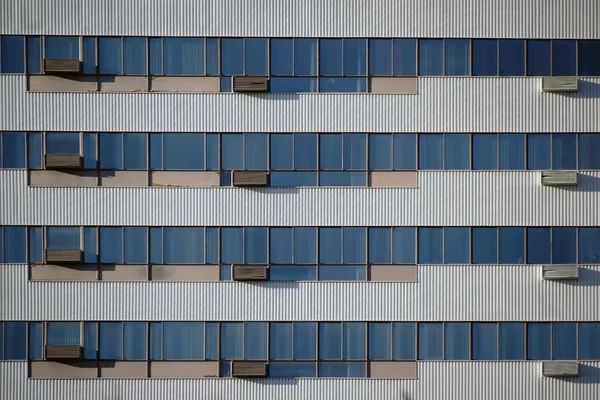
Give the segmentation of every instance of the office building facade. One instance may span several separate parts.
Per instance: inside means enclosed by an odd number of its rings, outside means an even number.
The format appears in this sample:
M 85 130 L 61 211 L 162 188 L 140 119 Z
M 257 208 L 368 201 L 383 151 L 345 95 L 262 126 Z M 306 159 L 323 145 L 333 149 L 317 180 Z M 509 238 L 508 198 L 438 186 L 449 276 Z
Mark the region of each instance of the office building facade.
M 600 133 L 600 6 L 592 0 L 491 4 L 483 0 L 441 1 L 342 0 L 297 2 L 224 0 L 157 2 L 5 0 L 0 7 L 0 399 L 457 399 L 600 399 Z

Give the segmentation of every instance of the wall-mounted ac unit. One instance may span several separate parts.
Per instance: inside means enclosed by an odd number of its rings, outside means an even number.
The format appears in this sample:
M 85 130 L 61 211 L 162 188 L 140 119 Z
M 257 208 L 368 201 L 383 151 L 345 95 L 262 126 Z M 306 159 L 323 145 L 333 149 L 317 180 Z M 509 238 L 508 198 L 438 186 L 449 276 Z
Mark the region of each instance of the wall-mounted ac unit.
M 81 168 L 81 156 L 78 154 L 45 154 L 44 161 L 44 167 L 47 169 L 76 169 Z
M 578 265 L 574 264 L 557 264 L 555 265 L 542 265 L 542 278 L 545 280 L 578 280 Z
M 45 260 L 46 263 L 78 263 L 82 262 L 82 253 L 80 249 L 46 249 Z
M 579 375 L 578 365 L 578 361 L 542 361 L 542 375 L 549 377 L 570 377 Z
M 80 71 L 80 63 L 79 59 L 44 59 L 44 74 L 78 74 Z
M 79 345 L 46 345 L 45 350 L 47 360 L 60 359 L 81 359 L 82 355 L 82 347 Z
M 259 76 L 233 76 L 233 92 L 244 93 L 263 93 L 268 92 L 268 78 Z
M 232 377 L 245 378 L 261 378 L 267 377 L 267 362 L 261 361 L 232 361 L 232 371 L 231 373 Z
M 268 186 L 268 173 L 265 171 L 256 171 L 236 170 L 232 172 L 232 186 L 239 187 L 263 187 Z
M 267 280 L 268 270 L 267 265 L 233 265 L 232 278 L 235 281 L 263 281 Z
M 577 77 L 542 77 L 542 92 L 578 92 L 578 81 Z
M 577 171 L 542 171 L 541 176 L 541 181 L 542 185 L 547 186 L 577 186 Z

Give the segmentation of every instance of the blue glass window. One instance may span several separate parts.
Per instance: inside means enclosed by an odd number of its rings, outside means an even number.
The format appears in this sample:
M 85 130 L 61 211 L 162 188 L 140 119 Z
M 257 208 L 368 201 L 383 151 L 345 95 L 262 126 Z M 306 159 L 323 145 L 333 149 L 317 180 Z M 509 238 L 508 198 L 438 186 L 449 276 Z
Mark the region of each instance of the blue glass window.
M 267 264 L 267 240 L 268 228 L 264 227 L 246 227 L 244 230 L 244 262 L 248 264 Z
M 417 76 L 417 39 L 393 39 L 393 72 L 394 76 Z
M 567 170 L 573 170 L 577 168 L 577 158 L 576 151 L 577 135 L 572 133 L 570 134 L 552 134 L 552 169 Z
M 366 323 L 362 322 L 343 322 L 343 353 L 342 355 L 344 360 L 366 360 Z
M 318 365 L 319 373 L 319 377 L 366 377 L 366 364 L 363 362 L 319 362 Z
M 59 133 L 48 132 L 46 135 L 46 153 L 51 154 L 80 154 L 80 137 L 79 133 Z
M 28 132 L 28 168 L 33 169 L 38 169 L 42 168 L 42 134 L 39 132 Z M 1 165 L 1 158 L 0 160 L 0 167 Z
M 582 133 L 578 135 L 579 137 L 579 146 L 578 150 L 579 156 L 579 169 L 600 169 L 600 157 L 596 157 L 600 152 L 600 134 L 584 134 Z
M 84 359 L 96 359 L 98 355 L 97 352 L 97 334 L 98 328 L 96 322 L 84 322 L 84 342 L 83 355 Z
M 293 164 L 294 158 L 294 134 L 274 134 L 270 136 L 270 160 L 271 170 L 293 170 L 294 168 Z
M 499 322 L 499 359 L 506 360 L 523 360 L 525 357 L 525 325 L 521 322 Z
M 469 264 L 470 246 L 470 241 L 469 228 L 463 227 L 448 227 L 444 229 L 444 262 L 447 264 Z
M 163 75 L 163 61 L 162 38 L 149 38 L 149 42 L 150 62 L 149 69 L 150 75 Z
M 99 133 L 99 144 L 100 148 L 99 161 L 101 169 L 122 169 L 123 165 L 123 142 L 122 134 L 118 133 Z
M 416 250 L 416 228 L 412 227 L 394 227 L 392 230 L 392 264 L 415 264 L 416 260 L 415 254 Z M 434 232 L 430 237 L 435 237 L 425 244 L 425 249 L 423 250 L 427 252 L 430 258 L 434 259 L 438 253 L 436 249 L 437 243 L 437 236 Z
M 313 360 L 317 358 L 317 324 L 313 322 L 294 322 L 294 337 L 298 339 L 294 341 L 294 360 Z
M 124 262 L 127 263 L 139 263 L 137 264 L 147 263 L 147 240 L 148 236 L 146 227 L 124 227 Z
M 498 232 L 497 228 L 478 227 L 472 229 L 472 264 L 496 264 L 498 261 L 498 251 L 497 246 L 498 242 L 497 233 Z
M 164 75 L 205 75 L 204 60 L 205 55 L 204 53 L 205 47 L 204 38 L 195 38 L 189 37 L 183 38 L 165 37 L 163 40 L 163 57 Z
M 83 167 L 86 169 L 94 169 L 98 168 L 97 155 L 97 133 L 83 133 Z
M 551 323 L 527 323 L 527 359 L 532 360 L 547 360 L 551 359 Z
M 26 227 L 18 226 L 4 226 L 4 261 L 7 263 L 24 263 L 27 261 L 26 240 Z
M 268 324 L 264 322 L 244 322 L 244 359 L 249 360 L 267 360 L 267 348 L 268 350 L 267 336 Z
M 334 264 L 342 264 L 342 228 L 319 228 L 319 260 L 321 263 Z
M 294 71 L 296 76 L 317 76 L 317 39 L 301 38 L 303 39 L 294 39 Z
M 52 345 L 79 345 L 81 341 L 80 336 L 80 332 L 81 326 L 80 322 L 48 322 L 47 324 L 46 343 Z
M 498 344 L 498 323 L 484 323 L 472 323 L 472 360 L 494 360 L 498 358 L 497 350 Z
M 268 73 L 268 40 L 265 38 L 245 38 L 245 75 L 254 76 L 266 76 Z
M 319 265 L 319 280 L 324 281 L 366 281 L 366 265 L 356 266 L 325 265 Z
M 293 262 L 293 228 L 271 228 L 270 233 L 270 263 L 275 264 L 288 264 Z
M 347 133 L 343 135 L 343 170 L 367 170 L 366 159 L 367 151 L 366 136 L 364 133 Z
M 296 227 L 294 230 L 294 264 L 315 264 L 317 261 L 317 228 L 307 227 Z
M 97 227 L 84 227 L 84 263 L 98 263 L 97 238 Z
M 578 76 L 600 76 L 600 40 L 578 40 Z
M 150 344 L 149 355 L 150 360 L 159 360 L 163 359 L 163 322 L 149 322 L 149 336 Z
M 369 228 L 368 235 L 368 257 L 369 263 L 376 264 L 390 264 L 392 260 L 392 250 L 391 252 L 392 241 L 391 228 Z
M 269 335 L 269 353 L 270 359 L 281 360 L 289 360 L 293 359 L 293 323 L 289 322 L 284 323 L 282 322 L 275 322 L 270 324 Z
M 392 356 L 392 324 L 387 322 L 370 322 L 368 328 L 368 338 L 369 342 L 368 351 L 370 360 L 391 360 Z
M 171 264 L 204 264 L 204 228 L 198 227 L 165 227 L 163 230 L 163 241 L 164 263 Z
M 100 263 L 107 264 L 115 264 L 122 263 L 123 257 L 123 235 L 122 228 L 106 227 L 100 227 Z
M 464 134 L 454 133 L 454 134 L 445 134 L 445 153 L 444 157 L 445 167 L 446 170 L 468 170 L 470 167 L 470 134 Z
M 344 148 L 343 143 L 343 134 L 320 134 L 320 168 L 325 170 L 342 169 L 343 151 Z
M 312 93 L 317 92 L 317 82 L 316 78 L 292 77 L 271 77 L 269 81 L 269 91 L 272 93 L 304 93 L 302 92 Z
M 498 159 L 498 136 L 495 134 L 473 134 L 472 140 L 473 140 L 472 146 L 473 146 L 472 152 L 473 164 L 473 170 L 494 170 L 498 168 L 497 157 Z
M 29 250 L 29 263 L 41 263 L 43 260 L 42 252 L 43 252 L 43 227 L 29 227 L 29 244 L 28 242 Z
M 271 264 L 269 267 L 269 281 L 312 281 L 317 280 L 317 266 L 295 265 L 275 265 Z
M 119 360 L 123 359 L 123 326 L 121 322 L 99 322 L 99 358 L 102 360 Z
M 576 238 L 577 232 L 577 228 L 565 227 L 552 227 L 552 264 L 573 264 L 577 263 L 577 242 Z
M 200 170 L 205 168 L 204 162 L 205 146 L 205 135 L 200 133 L 164 133 L 162 137 L 164 148 L 164 169 L 169 170 Z M 158 137 L 152 144 L 152 148 L 157 150 L 161 149 Z M 156 158 L 160 158 L 160 154 L 156 153 Z
M 499 39 L 499 76 L 525 76 L 525 40 L 507 39 Z
M 424 76 L 439 76 L 443 75 L 444 64 L 443 59 L 444 41 L 441 39 L 421 39 L 419 42 L 419 75 Z
M 3 229 L 0 225 L 0 263 L 3 263 L 4 261 L 4 240 Z M 1 360 L 1 356 L 0 358 Z
M 114 37 L 99 37 L 99 73 L 102 75 L 119 75 L 123 73 L 122 56 L 122 38 Z
M 123 322 L 123 360 L 146 360 L 147 336 L 147 328 L 145 322 Z
M 416 359 L 416 324 L 413 322 L 394 322 L 392 325 L 392 359 L 397 360 L 412 360 Z M 423 351 L 427 354 L 436 353 L 435 346 L 430 346 L 430 343 L 424 343 Z M 430 329 L 430 331 L 436 331 L 436 327 L 435 329 Z
M 445 75 L 450 76 L 464 76 L 469 75 L 470 59 L 470 39 L 445 39 L 445 50 L 444 54 L 445 60 Z
M 124 157 L 124 169 L 147 169 L 147 134 L 131 133 L 124 133 L 123 137 Z
M 500 170 L 525 170 L 525 138 L 524 134 L 514 133 L 499 133 L 499 166 Z
M 392 143 L 392 135 L 388 134 L 369 134 L 369 169 L 374 170 L 392 170 L 392 154 L 393 150 Z
M 443 141 L 444 137 L 443 134 L 419 134 L 419 169 L 426 169 L 439 170 L 443 169 L 443 162 L 444 150 Z
M 243 75 L 243 69 L 244 65 L 243 58 L 243 39 L 239 38 L 223 38 L 221 41 L 221 73 L 228 76 L 237 75 Z
M 271 39 L 270 52 L 270 59 L 271 75 L 276 76 L 294 76 L 294 43 L 293 39 L 279 39 Z
M 393 170 L 416 170 L 417 167 L 416 134 L 393 134 Z
M 43 360 L 43 322 L 29 322 L 29 360 Z M 0 347 L 2 347 L 2 336 L 0 333 Z M 2 358 L 2 350 L 0 350 L 0 361 Z M 0 330 L 2 329 L 1 322 L 0 324 Z
M 556 360 L 573 360 L 577 359 L 577 324 L 573 322 L 552 322 L 552 358 Z
M 82 66 L 84 74 L 96 74 L 97 70 L 96 55 L 96 37 L 83 37 L 83 61 Z
M 369 74 L 373 76 L 392 76 L 392 39 L 369 39 Z
M 579 263 L 586 264 L 600 264 L 600 228 L 596 227 L 586 227 L 584 228 L 579 228 Z
M 550 228 L 527 228 L 527 264 L 546 264 L 551 262 L 550 252 L 551 248 L 550 232 Z
M 367 62 L 366 59 L 367 43 L 365 39 L 343 39 L 343 72 L 345 76 L 366 76 L 366 66 Z
M 294 164 L 296 170 L 315 170 L 317 167 L 317 161 L 318 157 L 317 152 L 317 134 L 301 134 L 294 134 Z
M 598 337 L 600 337 L 600 322 L 580 322 L 578 329 L 578 352 L 579 350 L 578 358 L 582 360 L 596 360 L 600 359 L 600 346 L 598 346 Z
M 219 74 L 219 38 L 206 38 L 206 74 L 210 76 L 215 76 Z
M 443 264 L 443 228 L 418 228 L 418 264 Z
M 472 41 L 473 53 L 472 67 L 473 69 L 472 74 L 475 76 L 498 76 L 498 41 L 493 39 L 476 39 Z
M 342 333 L 342 323 L 337 322 L 328 323 L 324 322 L 319 324 L 319 358 L 325 360 L 342 360 L 342 350 L 343 346 Z
M 551 40 L 527 40 L 527 76 L 551 76 Z
M 4 360 L 26 360 L 27 344 L 27 322 L 4 322 Z
M 320 39 L 319 68 L 320 75 L 327 76 L 343 76 L 343 63 L 344 59 L 343 54 L 343 39 Z
M 446 322 L 444 325 L 444 359 L 449 360 L 469 360 L 469 354 L 470 324 L 465 322 Z
M 362 93 L 366 92 L 366 82 L 367 82 L 365 78 L 358 78 L 342 77 L 340 78 L 323 78 L 319 79 L 319 91 L 323 93 Z
M 527 169 L 532 170 L 541 170 L 550 169 L 551 165 L 550 160 L 550 134 L 529 134 L 527 138 L 528 139 L 527 148 L 528 152 L 527 163 Z
M 577 42 L 574 40 L 552 40 L 552 76 L 577 76 Z
M 46 238 L 47 248 L 54 249 L 80 249 L 80 227 L 46 227 Z
M 221 228 L 221 262 L 224 264 L 230 264 L 243 263 L 244 261 L 243 257 L 244 253 L 243 246 L 243 228 Z
M 0 72 L 6 74 L 21 74 L 25 72 L 25 36 L 10 36 L 4 35 L 0 37 Z
M 525 252 L 524 248 L 525 246 L 525 235 L 523 227 L 500 227 L 498 232 L 499 260 L 499 264 L 524 264 L 525 262 L 524 258 Z
M 37 74 L 41 73 L 41 40 L 39 36 L 28 36 L 27 39 L 27 73 L 32 74 Z
M 3 153 L 2 158 L 4 168 L 26 168 L 25 157 L 26 148 L 25 141 L 25 132 L 12 132 L 4 131 L 2 134 L 2 149 Z
M 248 133 L 244 135 L 245 143 L 245 169 L 252 170 L 268 170 L 268 134 L 264 133 Z
M 317 371 L 316 362 L 284 362 L 276 361 L 269 363 L 269 377 L 274 378 L 300 378 L 317 377 Z
M 428 323 L 418 323 L 418 360 L 440 360 L 444 357 L 442 351 L 443 345 L 443 323 L 426 322 Z
M 367 256 L 366 247 L 366 228 L 360 227 L 343 227 L 343 260 L 344 264 L 361 264 L 366 263 Z
M 205 339 L 204 323 L 200 322 L 164 322 L 163 333 L 164 337 L 163 352 L 162 358 L 166 360 L 200 360 L 204 359 L 204 337 Z M 225 324 L 222 324 L 222 330 L 226 330 Z M 151 328 L 151 339 L 153 333 Z M 239 339 L 241 340 L 241 334 Z
M 143 37 L 124 37 L 123 40 L 123 73 L 126 75 L 143 75 L 147 74 L 147 39 Z
M 157 133 L 150 133 L 150 168 L 154 170 L 159 170 L 163 169 L 163 134 Z
M 230 133 L 221 135 L 221 148 L 222 164 L 221 168 L 226 170 L 243 169 L 244 153 L 244 139 L 243 134 L 237 134 Z
M 47 36 L 45 39 L 45 58 L 52 59 L 79 59 L 79 37 L 73 36 Z

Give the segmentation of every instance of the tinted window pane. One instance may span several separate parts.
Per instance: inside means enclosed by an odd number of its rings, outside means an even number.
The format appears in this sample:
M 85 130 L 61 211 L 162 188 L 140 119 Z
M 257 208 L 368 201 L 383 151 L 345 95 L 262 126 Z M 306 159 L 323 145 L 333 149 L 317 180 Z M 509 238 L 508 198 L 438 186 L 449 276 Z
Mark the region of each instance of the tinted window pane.
M 577 138 L 577 134 L 552 134 L 552 169 L 571 170 L 577 168 L 576 142 Z
M 392 170 L 392 135 L 388 134 L 369 134 L 369 169 L 376 170 Z
M 317 76 L 317 39 L 294 39 L 294 59 L 295 75 L 306 76 Z
M 525 138 L 524 134 L 499 133 L 499 168 L 502 170 L 521 170 L 525 169 Z
M 466 170 L 470 168 L 470 134 L 446 134 L 445 137 L 445 158 L 444 156 L 446 170 Z
M 29 322 L 29 359 L 34 360 L 41 360 L 43 357 L 43 323 L 39 322 Z M 0 335 L 0 343 L 2 343 L 2 335 Z M 0 359 L 2 359 L 2 351 L 0 351 Z M 2 329 L 1 323 L 0 325 L 0 329 Z
M 525 330 L 524 323 L 520 322 L 501 322 L 499 325 L 499 359 L 506 360 L 523 360 L 525 357 Z
M 332 377 L 336 378 L 343 377 L 364 377 L 366 373 L 366 364 L 358 362 L 319 362 L 318 366 L 319 372 L 319 377 Z
M 369 39 L 369 74 L 375 76 L 388 76 L 392 74 L 392 39 Z
M 344 264 L 353 264 L 366 263 L 366 228 L 360 227 L 343 227 L 343 260 Z
M 221 134 L 221 146 L 222 164 L 221 168 L 226 170 L 235 169 L 243 169 L 243 154 L 244 156 L 243 145 L 244 139 L 242 134 L 228 134 Z
M 472 359 L 477 360 L 494 360 L 498 358 L 497 354 L 498 338 L 498 323 L 472 323 Z
M 550 235 L 550 228 L 527 228 L 527 264 L 543 264 L 551 262 L 550 253 L 551 246 Z
M 577 324 L 572 322 L 552 322 L 552 358 L 558 360 L 573 360 L 577 358 Z
M 244 249 L 245 263 L 260 264 L 267 264 L 267 237 L 268 229 L 265 227 L 246 227 L 244 234 Z
M 269 172 L 269 186 L 274 187 L 292 187 L 313 186 L 317 186 L 317 172 Z
M 292 170 L 294 157 L 293 154 L 293 134 L 272 134 L 270 137 L 270 156 L 271 170 Z
M 583 76 L 600 76 L 600 40 L 581 40 L 577 43 L 579 44 L 578 55 L 578 75 Z
M 272 93 L 301 93 L 308 92 L 312 93 L 317 92 L 317 82 L 316 78 L 290 77 L 272 77 L 269 81 L 269 91 Z
M 577 69 L 576 40 L 552 40 L 552 76 L 573 76 L 577 75 Z
M 46 227 L 46 233 L 47 237 L 46 238 L 47 248 L 54 249 L 76 249 L 80 248 L 80 227 Z
M 319 280 L 324 281 L 366 281 L 366 265 L 358 266 L 351 266 L 329 265 L 319 265 Z
M 417 58 L 417 39 L 393 39 L 393 74 L 396 76 L 416 76 L 417 74 L 416 64 Z
M 270 263 L 278 264 L 293 263 L 293 228 L 271 228 L 270 233 Z
M 27 258 L 26 245 L 26 228 L 19 226 L 4 226 L 4 255 L 6 263 L 25 263 Z
M 578 352 L 579 350 L 578 358 L 582 360 L 596 360 L 600 359 L 600 346 L 598 346 L 598 337 L 600 337 L 600 323 L 596 322 L 583 322 L 579 323 L 578 336 Z
M 315 170 L 317 167 L 317 134 L 294 134 L 294 161 L 296 170 Z
M 370 322 L 368 335 L 369 345 L 368 351 L 370 360 L 391 360 L 392 352 L 391 354 L 392 334 L 392 324 L 385 322 Z
M 244 325 L 244 359 L 251 360 L 267 360 L 267 350 L 268 346 L 267 341 L 267 334 L 268 324 L 264 322 L 246 322 Z
M 244 66 L 243 57 L 243 39 L 239 38 L 223 38 L 221 41 L 221 73 L 224 75 L 242 75 Z
M 225 264 L 230 264 L 243 263 L 243 232 L 242 228 L 221 228 L 221 262 Z
M 163 63 L 162 38 L 150 38 L 149 41 L 150 63 L 150 75 L 163 75 Z
M 99 133 L 99 144 L 100 148 L 99 155 L 100 169 L 123 169 L 123 142 L 122 134 L 118 133 Z
M 366 75 L 366 50 L 367 45 L 365 39 L 343 39 L 344 76 L 362 76 Z
M 550 169 L 550 134 L 529 134 L 527 148 L 528 148 L 527 169 L 532 170 L 539 170 Z
M 2 148 L 3 154 L 2 159 L 4 168 L 26 168 L 25 159 L 25 152 L 26 148 L 25 143 L 25 132 L 10 132 L 4 131 L 2 134 L 2 141 L 3 139 Z
M 27 342 L 27 322 L 4 322 L 4 360 L 26 360 Z
M 524 264 L 524 255 L 525 239 L 524 228 L 520 227 L 499 227 L 499 264 Z
M 320 75 L 342 76 L 343 72 L 343 39 L 320 39 L 319 69 Z
M 497 249 L 497 228 L 472 228 L 472 264 L 496 264 L 498 260 Z
M 473 45 L 473 59 L 472 63 L 473 73 L 474 76 L 494 76 L 498 75 L 498 40 L 478 39 L 480 40 L 473 40 L 472 47 Z
M 579 134 L 579 146 L 578 150 L 579 154 L 579 169 L 600 169 L 600 157 L 596 157 L 600 152 L 600 134 Z
M 39 132 L 28 132 L 28 168 L 33 169 L 40 169 L 42 166 L 42 134 Z M 0 167 L 1 165 L 1 156 L 0 158 Z
M 534 360 L 549 360 L 551 357 L 551 323 L 527 323 L 527 359 Z
M 123 257 L 123 236 L 122 228 L 104 227 L 100 228 L 100 263 L 111 264 L 115 264 L 122 263 Z
M 47 327 L 46 338 L 47 344 L 54 345 L 77 345 L 81 343 L 80 332 L 81 326 L 79 322 L 48 322 Z
M 96 74 L 97 70 L 96 55 L 96 38 L 90 37 L 84 37 L 83 40 L 83 66 L 82 64 L 84 74 Z
M 122 351 L 123 350 L 122 331 L 123 327 L 121 322 L 99 322 L 99 358 L 102 360 L 119 360 L 123 358 Z
M 472 139 L 473 141 L 472 148 L 473 168 L 475 170 L 494 170 L 498 168 L 497 158 L 498 154 L 498 136 L 495 134 L 474 134 Z
M 27 72 L 31 74 L 37 74 L 41 73 L 41 41 L 40 37 L 27 37 Z
M 596 264 L 600 263 L 600 228 L 594 227 L 588 227 L 584 228 L 579 228 L 579 262 L 585 264 Z
M 130 133 L 126 133 L 123 135 L 124 155 L 124 169 L 147 169 L 147 155 L 148 151 L 147 146 L 147 134 Z
M 319 358 L 329 360 L 342 360 L 342 323 L 319 323 Z
M 366 92 L 366 78 L 347 78 L 323 78 L 319 79 L 319 92 L 338 93 L 362 93 Z
M 264 133 L 249 133 L 245 135 L 245 168 L 252 170 L 268 170 L 268 134 Z
M 298 228 L 294 228 L 294 263 L 299 264 L 315 264 L 317 261 L 317 228 L 308 227 L 304 228 L 296 227 Z
M 439 170 L 443 169 L 443 157 L 444 153 L 443 148 L 443 134 L 419 134 L 419 169 L 430 169 Z
M 320 134 L 320 168 L 325 170 L 342 169 L 343 151 L 343 138 L 342 134 Z
M 79 57 L 79 38 L 75 36 L 47 36 L 45 39 L 45 58 L 54 59 L 75 59 Z
M 291 322 L 285 323 L 278 322 L 280 323 L 271 323 L 269 333 L 269 351 L 270 359 L 289 360 L 293 359 L 293 342 L 292 338 L 293 332 L 293 325 Z
M 269 365 L 269 377 L 276 378 L 292 378 L 315 377 L 317 376 L 317 371 L 316 362 L 271 362 Z
M 445 75 L 450 76 L 462 76 L 469 75 L 470 49 L 470 40 L 466 39 L 445 39 Z
M 527 76 L 551 76 L 551 40 L 527 40 Z
M 204 324 L 201 322 L 164 322 L 164 353 L 163 358 L 166 360 L 200 360 L 204 359 Z M 230 325 L 223 323 L 221 329 L 227 331 L 226 325 Z M 221 348 L 223 352 L 223 343 Z
M 129 75 L 145 75 L 147 72 L 147 56 L 146 52 L 147 46 L 147 40 L 143 37 L 123 37 L 124 57 L 124 63 L 123 61 L 124 74 Z
M 444 324 L 444 359 L 449 360 L 469 360 L 469 347 L 470 331 L 469 333 L 470 324 L 461 322 L 448 322 Z
M 125 263 L 147 263 L 147 244 L 148 236 L 146 227 L 124 227 L 124 259 Z
M 317 266 L 297 265 L 277 265 L 269 264 L 269 281 L 312 281 L 317 280 Z
M 0 37 L 0 73 L 16 73 L 20 74 L 25 72 L 25 40 L 24 36 L 8 36 L 4 35 Z
M 344 170 L 366 170 L 366 158 L 367 152 L 366 135 L 362 133 L 358 134 L 351 134 L 347 133 L 343 135 L 343 166 Z
M 219 74 L 219 40 L 216 38 L 206 38 L 206 74 L 209 75 L 214 76 Z
M 29 244 L 28 242 L 29 250 L 29 257 L 28 261 L 31 263 L 41 263 L 43 260 L 42 254 L 43 250 L 43 234 L 42 236 L 43 228 L 41 227 L 29 227 Z M 0 247 L 2 244 L 0 241 Z
M 84 263 L 96 263 L 98 255 L 97 246 L 97 227 L 84 227 Z
M 394 227 L 392 230 L 392 262 L 395 264 L 413 264 L 417 261 L 415 255 L 416 249 L 416 228 L 412 227 Z
M 293 39 L 271 39 L 270 55 L 271 75 L 276 75 L 292 76 L 294 67 L 294 54 Z
M 106 75 L 117 75 L 122 74 L 122 42 L 121 38 L 111 37 L 101 37 L 99 40 L 99 73 Z
M 245 38 L 245 74 L 253 76 L 266 76 L 268 67 L 268 57 L 267 46 L 268 42 L 266 38 Z
M 366 359 L 366 324 L 363 322 L 343 322 L 343 360 L 362 360 Z
M 163 135 L 159 133 L 151 133 L 150 136 L 150 168 L 156 170 L 163 169 Z
M 418 330 L 419 337 L 418 344 L 418 360 L 442 360 L 443 336 L 443 323 L 418 323 Z
M 439 264 L 443 263 L 443 228 L 418 228 L 418 264 Z
M 319 228 L 319 260 L 321 263 L 336 264 L 342 264 L 342 228 Z
M 123 322 L 123 359 L 128 360 L 146 360 L 147 338 L 147 326 L 145 322 Z
M 524 40 L 510 40 L 499 39 L 499 72 L 500 76 L 525 76 L 525 47 Z
M 243 333 L 243 323 L 233 322 L 226 322 L 221 324 L 220 346 L 221 350 L 220 355 L 221 359 L 230 360 L 243 359 L 243 346 L 244 342 Z
M 369 246 L 368 251 L 369 259 L 369 263 L 378 264 L 390 264 L 392 259 L 391 255 L 392 237 L 390 228 L 369 228 L 369 233 L 368 242 Z
M 447 264 L 469 264 L 470 243 L 469 228 L 463 227 L 449 227 L 444 229 L 444 262 Z
M 576 236 L 577 230 L 576 228 L 560 227 L 552 227 L 552 264 L 575 264 L 577 261 L 577 247 Z
M 80 150 L 80 146 L 79 141 L 80 137 L 79 133 L 50 133 L 46 133 L 46 153 L 51 154 L 79 154 Z
M 416 324 L 413 322 L 394 322 L 392 325 L 392 358 L 395 360 L 412 360 L 416 359 L 415 351 L 416 349 Z M 427 350 L 430 350 L 427 345 Z
M 97 133 L 89 133 L 85 132 L 87 133 L 83 133 L 83 167 L 86 169 L 96 169 L 98 165 L 97 164 Z
M 421 39 L 419 42 L 419 75 L 426 76 L 439 76 L 443 75 L 443 69 L 444 65 L 443 60 L 443 40 L 439 39 Z
M 164 169 L 179 170 L 191 169 L 195 170 L 200 169 L 204 169 L 204 134 L 194 133 L 163 133 L 164 159 Z
M 316 359 L 317 351 L 316 353 L 317 345 L 317 324 L 313 322 L 294 322 L 294 343 L 294 359 L 299 360 L 312 360 Z
M 393 166 L 394 170 L 417 170 L 416 134 L 393 134 Z

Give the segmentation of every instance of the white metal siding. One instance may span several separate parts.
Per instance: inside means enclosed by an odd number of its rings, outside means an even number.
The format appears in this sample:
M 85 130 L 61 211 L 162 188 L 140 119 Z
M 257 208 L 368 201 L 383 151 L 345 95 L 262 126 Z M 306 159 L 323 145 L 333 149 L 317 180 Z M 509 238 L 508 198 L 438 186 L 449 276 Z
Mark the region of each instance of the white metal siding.
M 418 380 L 368 379 L 274 379 L 270 380 L 216 379 L 27 379 L 27 364 L 23 362 L 0 362 L 0 400 L 29 400 L 34 399 L 57 400 L 246 400 L 254 399 L 323 400 L 362 400 L 366 399 L 389 400 L 409 400 L 432 399 L 457 400 L 522 400 L 526 399 L 563 400 L 597 400 L 600 396 L 600 362 L 588 362 L 580 364 L 580 376 L 576 378 L 558 379 L 541 377 L 541 362 L 418 362 Z
M 564 94 L 542 93 L 540 78 L 469 78 L 461 77 L 419 78 L 419 95 L 337 94 L 283 94 L 247 95 L 230 93 L 200 94 L 131 93 L 126 94 L 90 93 L 27 93 L 25 76 L 0 76 L 0 102 L 3 106 L 0 130 L 112 131 L 263 132 L 532 132 L 600 132 L 600 119 L 596 117 L 600 106 L 600 78 L 579 79 L 580 92 Z
M 228 188 L 28 188 L 27 183 L 27 172 L 22 170 L 2 170 L 0 176 L 0 225 L 110 225 L 237 226 L 241 225 L 276 226 L 490 226 L 600 226 L 600 172 L 586 172 L 579 175 L 579 186 L 571 188 L 541 187 L 539 171 L 525 171 L 465 172 L 439 171 L 419 172 L 418 189 L 380 188 L 272 188 L 258 189 Z
M 342 282 L 276 282 L 254 283 L 228 282 L 27 282 L 27 265 L 6 265 L 0 265 L 0 279 L 4 288 L 0 295 L 0 320 L 188 320 L 329 321 L 549 321 L 596 321 L 600 312 L 600 266 L 581 267 L 579 280 L 571 282 L 550 282 L 541 279 L 541 266 L 481 265 L 466 265 L 418 266 L 418 283 Z
M 596 0 L 510 0 L 499 2 L 484 0 L 425 0 L 421 1 L 373 0 L 290 1 L 282 0 L 210 0 L 206 1 L 180 0 L 166 2 L 158 0 L 54 0 L 5 0 L 0 3 L 0 33 L 80 35 L 259 36 L 334 36 L 462 37 L 599 38 L 600 7 Z

